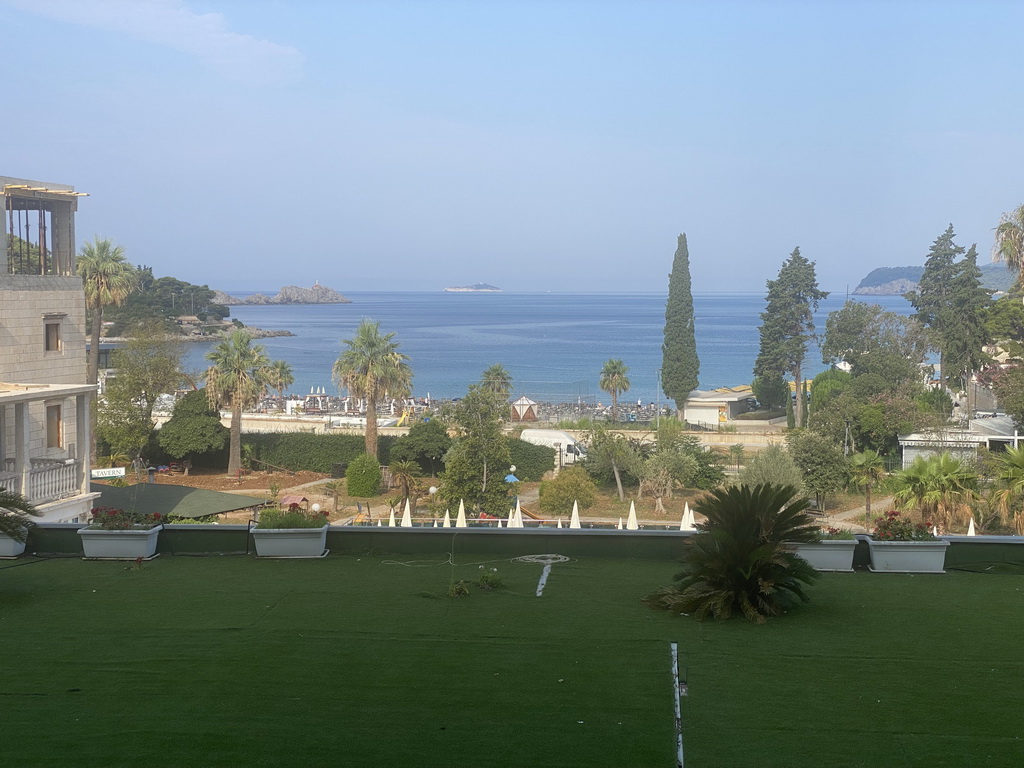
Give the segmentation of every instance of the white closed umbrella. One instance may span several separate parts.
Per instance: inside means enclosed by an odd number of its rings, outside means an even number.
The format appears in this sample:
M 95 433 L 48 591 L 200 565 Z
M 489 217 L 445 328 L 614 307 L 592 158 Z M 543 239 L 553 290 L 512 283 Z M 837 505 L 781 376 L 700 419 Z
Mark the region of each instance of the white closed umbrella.
M 561 518 L 558 518 L 557 521 L 557 529 L 562 529 L 563 527 L 562 523 Z
M 976 536 L 975 524 L 972 516 L 969 523 L 969 527 L 967 532 L 967 536 Z
M 388 526 L 391 527 L 396 527 L 396 521 L 393 507 L 390 511 L 389 521 Z
M 411 511 L 410 506 L 408 499 L 406 500 L 403 513 L 401 523 L 401 527 L 406 528 L 412 527 Z
M 468 528 L 465 513 L 464 502 L 460 499 L 459 507 L 455 527 L 458 528 Z
M 448 512 L 447 508 L 444 516 L 443 523 L 442 527 L 447 528 L 452 527 L 452 523 L 449 511 Z
M 631 499 L 630 509 L 626 525 L 627 530 L 638 530 L 639 527 L 634 503 Z
M 623 522 L 621 516 L 618 521 L 617 528 L 619 530 L 623 530 Z
M 574 500 L 569 527 L 571 529 L 581 529 L 578 506 L 578 502 Z

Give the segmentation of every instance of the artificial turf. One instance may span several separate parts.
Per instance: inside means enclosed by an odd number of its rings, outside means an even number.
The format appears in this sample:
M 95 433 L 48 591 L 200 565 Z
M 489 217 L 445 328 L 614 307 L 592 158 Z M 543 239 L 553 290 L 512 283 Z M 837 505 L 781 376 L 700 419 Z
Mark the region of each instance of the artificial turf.
M 457 600 L 444 597 L 451 579 L 477 580 L 479 564 L 408 567 L 380 557 L 332 557 L 310 561 L 268 561 L 245 557 L 161 557 L 137 569 L 123 563 L 25 559 L 0 565 L 0 633 L 5 651 L 0 677 L 0 765 L 39 766 L 195 765 L 474 766 L 674 766 L 675 751 L 668 641 L 678 641 L 689 692 L 682 704 L 687 766 L 1018 766 L 1024 764 L 1024 576 L 959 573 L 929 576 L 856 573 L 824 576 L 811 591 L 812 602 L 760 627 L 741 620 L 702 624 L 645 608 L 638 597 L 671 579 L 673 563 L 588 558 L 555 565 L 542 597 L 534 596 L 541 565 L 493 561 L 507 587 Z

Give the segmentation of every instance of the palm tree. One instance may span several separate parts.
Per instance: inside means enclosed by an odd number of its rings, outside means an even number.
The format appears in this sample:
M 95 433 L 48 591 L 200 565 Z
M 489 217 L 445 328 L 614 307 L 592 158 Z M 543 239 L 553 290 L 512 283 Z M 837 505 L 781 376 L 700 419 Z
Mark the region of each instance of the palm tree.
M 631 384 L 628 378 L 628 368 L 621 359 L 610 359 L 604 363 L 600 373 L 599 384 L 600 389 L 609 393 L 612 399 L 612 424 L 617 423 L 617 411 L 618 395 L 629 390 Z
M 873 450 L 868 449 L 860 453 L 855 454 L 850 457 L 849 463 L 852 479 L 857 486 L 865 489 L 865 510 L 870 519 L 871 509 L 871 490 L 885 475 L 885 463 L 883 457 Z
M 77 261 L 77 272 L 83 279 L 87 311 L 92 311 L 91 344 L 89 352 L 87 374 L 87 383 L 96 384 L 98 380 L 99 343 L 104 307 L 121 305 L 138 286 L 138 276 L 133 266 L 125 261 L 124 247 L 114 245 L 110 239 L 101 239 L 97 236 L 94 240 L 83 245 Z
M 500 394 L 507 398 L 511 393 L 513 384 L 513 380 L 511 374 L 502 364 L 498 363 L 491 366 L 484 370 L 481 380 L 481 384 L 486 390 Z
M 935 456 L 916 458 L 909 467 L 893 475 L 894 502 L 903 509 L 913 507 L 920 511 L 924 521 L 928 523 L 930 518 L 936 518 L 946 529 L 956 517 L 965 517 L 969 512 L 969 502 L 977 498 L 977 475 L 963 462 L 954 458 L 948 452 Z
M 4 488 L 0 488 L 0 533 L 4 534 L 18 542 L 25 542 L 28 531 L 34 524 L 30 517 L 42 514 L 21 494 L 9 491 Z
M 683 557 L 684 569 L 676 578 L 677 584 L 660 590 L 644 599 L 651 606 L 692 614 L 700 621 L 711 616 L 725 620 L 737 607 L 751 622 L 762 623 L 798 600 L 808 601 L 801 584 L 811 584 L 818 574 L 805 560 L 797 555 L 789 542 L 813 542 L 819 539 L 820 531 L 813 517 L 806 512 L 809 502 L 792 486 L 761 484 L 753 486 L 741 485 L 715 489 L 695 504 L 694 510 L 706 517 Z
M 1000 466 L 999 479 L 1003 487 L 995 493 L 995 497 L 999 510 L 1004 519 L 1008 519 L 1011 505 L 1017 500 L 1024 496 L 1024 446 L 1016 448 L 1008 448 L 1000 457 Z M 1019 534 L 1024 535 L 1024 513 L 1018 511 L 1013 517 L 1013 521 Z
M 285 360 L 275 360 L 270 363 L 270 375 L 268 383 L 268 388 L 278 392 L 283 399 L 286 389 L 294 383 L 294 377 L 291 366 Z
M 365 450 L 367 454 L 377 457 L 377 427 L 376 410 L 379 399 L 385 397 L 407 397 L 411 389 L 412 373 L 407 361 L 408 357 L 398 351 L 399 344 L 393 341 L 394 333 L 380 335 L 380 322 L 364 319 L 352 339 L 341 340 L 347 346 L 333 366 L 333 378 L 340 386 L 344 386 L 352 396 L 366 398 Z
M 1016 288 L 1024 288 L 1024 242 L 1024 204 L 1009 213 L 1002 214 L 999 225 L 995 228 L 995 243 L 993 249 L 993 260 L 1005 262 L 1011 271 L 1016 273 Z
M 400 460 L 398 461 L 392 461 L 388 467 L 392 480 L 397 482 L 400 486 L 403 499 L 409 499 L 410 495 L 410 487 L 414 480 L 420 473 L 419 465 L 415 461 L 407 460 Z
M 266 392 L 271 383 L 271 363 L 262 345 L 252 345 L 252 336 L 245 330 L 239 329 L 232 332 L 230 336 L 217 344 L 205 357 L 213 363 L 205 374 L 207 395 L 211 406 L 216 408 L 225 403 L 230 403 L 231 409 L 230 438 L 228 473 L 235 476 L 241 468 L 241 417 L 243 409 L 257 403 Z

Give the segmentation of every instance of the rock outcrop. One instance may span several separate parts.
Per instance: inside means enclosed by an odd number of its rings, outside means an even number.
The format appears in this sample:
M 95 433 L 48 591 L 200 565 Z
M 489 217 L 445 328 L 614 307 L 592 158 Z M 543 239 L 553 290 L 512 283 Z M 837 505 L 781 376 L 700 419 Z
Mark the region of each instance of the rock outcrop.
M 328 287 L 316 283 L 310 289 L 296 286 L 283 286 L 276 295 L 271 297 L 261 293 L 257 293 L 244 298 L 236 298 L 219 291 L 215 292 L 213 302 L 229 306 L 246 305 L 279 305 L 352 303 L 348 298 Z

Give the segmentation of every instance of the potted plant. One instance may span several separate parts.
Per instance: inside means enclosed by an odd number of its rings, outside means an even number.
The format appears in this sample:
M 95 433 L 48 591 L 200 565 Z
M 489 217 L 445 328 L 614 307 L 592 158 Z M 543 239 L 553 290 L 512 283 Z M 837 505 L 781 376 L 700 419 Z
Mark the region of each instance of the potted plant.
M 817 542 L 797 542 L 793 543 L 796 553 L 816 569 L 820 571 L 839 572 L 853 572 L 853 558 L 856 542 L 854 535 L 851 531 L 829 526 L 821 529 L 820 538 Z
M 868 541 L 871 557 L 870 571 L 879 572 L 920 573 L 944 573 L 945 550 L 949 545 L 948 541 L 941 540 L 932 535 L 928 523 L 914 523 L 894 509 L 875 519 L 875 526 Z
M 156 553 L 157 542 L 159 533 L 162 528 L 163 518 L 159 513 L 147 513 L 110 507 L 98 507 L 91 510 L 90 524 L 78 531 L 82 541 L 85 558 L 122 559 L 152 558 Z
M 310 558 L 326 555 L 326 536 L 329 523 L 326 511 L 321 511 L 317 503 L 310 509 L 303 509 L 299 504 L 292 504 L 286 509 L 265 510 L 260 513 L 257 526 L 251 530 L 255 543 L 257 556 L 267 557 Z
M 7 558 L 17 557 L 24 552 L 29 529 L 35 525 L 29 516 L 36 516 L 40 514 L 31 503 L 20 494 L 0 488 L 0 557 Z

